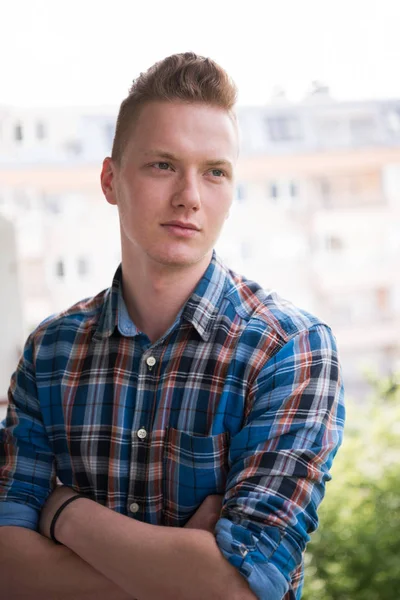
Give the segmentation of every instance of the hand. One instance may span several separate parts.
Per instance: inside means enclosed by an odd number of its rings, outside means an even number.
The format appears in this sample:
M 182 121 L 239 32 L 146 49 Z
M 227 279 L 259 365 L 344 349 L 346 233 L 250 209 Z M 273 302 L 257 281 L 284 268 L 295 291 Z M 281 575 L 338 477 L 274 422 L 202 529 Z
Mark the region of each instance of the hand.
M 77 494 L 74 490 L 66 486 L 60 485 L 51 493 L 43 507 L 40 515 L 39 526 L 39 532 L 44 536 L 50 539 L 50 528 L 53 517 L 60 506 L 71 497 Z M 63 516 L 62 513 L 59 518 L 60 520 Z
M 215 526 L 220 517 L 223 499 L 223 495 L 208 495 L 197 510 L 184 527 L 204 530 L 214 534 Z

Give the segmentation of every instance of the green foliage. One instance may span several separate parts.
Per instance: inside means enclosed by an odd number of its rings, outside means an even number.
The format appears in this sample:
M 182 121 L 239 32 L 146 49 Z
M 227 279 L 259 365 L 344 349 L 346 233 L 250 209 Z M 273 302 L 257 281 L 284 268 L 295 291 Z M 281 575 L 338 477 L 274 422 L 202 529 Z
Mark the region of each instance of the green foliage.
M 369 378 L 375 390 L 373 398 L 364 405 L 348 403 L 345 441 L 336 458 L 332 471 L 333 481 L 328 484 L 326 497 L 320 508 L 320 527 L 314 534 L 305 554 L 306 576 L 302 600 L 397 600 L 400 596 L 400 381 L 394 377 L 379 381 Z

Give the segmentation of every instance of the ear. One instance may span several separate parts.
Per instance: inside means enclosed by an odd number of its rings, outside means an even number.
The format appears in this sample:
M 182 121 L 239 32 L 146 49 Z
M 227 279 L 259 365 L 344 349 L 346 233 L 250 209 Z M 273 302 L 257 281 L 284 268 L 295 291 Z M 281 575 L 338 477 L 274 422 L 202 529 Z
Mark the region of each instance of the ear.
M 116 168 L 111 158 L 109 157 L 104 159 L 100 178 L 102 191 L 106 199 L 110 204 L 115 205 L 117 204 L 117 201 L 115 187 L 115 170 Z

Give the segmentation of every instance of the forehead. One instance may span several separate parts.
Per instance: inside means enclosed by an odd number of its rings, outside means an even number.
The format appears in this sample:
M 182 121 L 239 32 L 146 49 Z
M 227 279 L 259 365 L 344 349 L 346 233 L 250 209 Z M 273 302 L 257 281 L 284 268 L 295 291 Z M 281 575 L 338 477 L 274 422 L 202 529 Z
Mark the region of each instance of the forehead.
M 134 122 L 126 149 L 128 153 L 141 154 L 156 148 L 176 154 L 182 154 L 186 156 L 190 154 L 206 154 L 208 159 L 225 157 L 230 160 L 236 160 L 238 152 L 238 135 L 236 121 L 234 115 L 224 109 L 203 103 L 166 102 L 150 102 L 141 107 L 140 111 Z

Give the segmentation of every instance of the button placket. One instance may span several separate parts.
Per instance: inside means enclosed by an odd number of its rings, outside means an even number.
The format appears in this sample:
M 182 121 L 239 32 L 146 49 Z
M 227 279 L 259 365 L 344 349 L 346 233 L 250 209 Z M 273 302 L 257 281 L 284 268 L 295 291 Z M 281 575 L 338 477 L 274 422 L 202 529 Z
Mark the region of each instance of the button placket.
M 149 390 L 155 388 L 154 373 L 151 378 L 149 374 L 157 363 L 157 358 L 149 347 L 148 348 L 142 352 L 140 359 L 139 376 L 141 384 L 138 388 L 136 399 L 137 410 L 133 418 L 131 434 L 131 453 L 132 463 L 130 471 L 130 476 L 129 493 L 127 507 L 128 513 L 132 517 L 140 520 L 145 517 L 147 510 L 147 488 L 148 484 L 142 473 L 144 465 L 148 465 L 148 457 L 150 449 L 151 429 L 151 416 L 148 415 L 147 404 L 144 399 L 149 394 Z
M 146 359 L 146 363 L 148 367 L 148 368 L 150 372 L 156 363 L 156 360 L 154 356 L 150 356 Z
M 136 514 L 139 510 L 140 508 L 138 503 L 136 502 L 132 502 L 129 507 L 130 512 L 134 514 Z
M 137 437 L 142 440 L 144 440 L 147 436 L 147 432 L 143 425 L 137 432 Z

